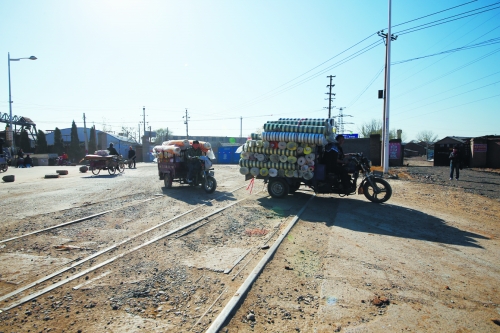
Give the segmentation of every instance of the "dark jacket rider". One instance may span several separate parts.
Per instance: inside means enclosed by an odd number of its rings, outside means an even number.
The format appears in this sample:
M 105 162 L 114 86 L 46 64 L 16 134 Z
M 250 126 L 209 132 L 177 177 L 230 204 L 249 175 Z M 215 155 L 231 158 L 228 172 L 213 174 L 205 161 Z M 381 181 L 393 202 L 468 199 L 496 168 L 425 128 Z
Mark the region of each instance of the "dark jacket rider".
M 112 143 L 110 143 L 108 148 L 106 149 L 109 151 L 109 155 L 116 155 L 118 156 L 119 154 L 115 148 L 114 149 L 114 144 Z

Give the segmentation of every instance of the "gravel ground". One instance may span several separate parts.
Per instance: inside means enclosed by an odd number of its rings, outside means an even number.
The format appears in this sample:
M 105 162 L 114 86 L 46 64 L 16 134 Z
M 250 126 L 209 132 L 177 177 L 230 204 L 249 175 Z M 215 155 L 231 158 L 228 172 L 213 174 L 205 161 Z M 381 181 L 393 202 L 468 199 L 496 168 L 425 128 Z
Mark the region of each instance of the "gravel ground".
M 26 284 L 194 208 L 206 204 L 185 219 L 162 227 L 160 234 L 232 202 L 245 199 L 222 213 L 204 219 L 205 225 L 181 237 L 158 241 L 0 315 L 0 332 L 202 332 L 208 327 L 265 253 L 261 246 L 265 240 L 270 244 L 313 194 L 305 188 L 283 200 L 269 198 L 261 181 L 256 181 L 251 196 L 237 166 L 216 165 L 217 192 L 207 196 L 202 190 L 176 184 L 168 191 L 158 179 L 155 164 L 142 164 L 117 176 L 80 174 L 75 167 L 68 167 L 69 175 L 56 179 L 44 179 L 42 175 L 56 172 L 49 167 L 8 170 L 17 177 L 15 183 L 0 183 L 0 208 L 5 218 L 0 226 L 1 239 L 83 217 L 93 213 L 112 209 L 116 212 L 56 230 L 0 245 L 0 297 Z M 362 196 L 317 195 L 309 205 L 221 332 L 243 332 L 498 332 L 500 315 L 500 270 L 498 265 L 500 208 L 498 191 L 499 175 L 491 170 L 463 170 L 460 181 L 448 181 L 448 168 L 430 167 L 426 161 L 408 159 L 409 167 L 391 168 L 393 196 L 385 205 L 372 204 Z M 44 284 L 48 286 L 100 262 L 91 260 Z M 128 250 L 154 236 L 148 236 L 122 247 Z M 72 245 L 76 248 L 59 251 L 58 245 Z M 232 266 L 232 274 L 224 274 L 222 270 Z M 118 249 L 110 252 L 108 258 L 120 253 Z M 246 251 L 251 251 L 243 260 L 237 261 Z

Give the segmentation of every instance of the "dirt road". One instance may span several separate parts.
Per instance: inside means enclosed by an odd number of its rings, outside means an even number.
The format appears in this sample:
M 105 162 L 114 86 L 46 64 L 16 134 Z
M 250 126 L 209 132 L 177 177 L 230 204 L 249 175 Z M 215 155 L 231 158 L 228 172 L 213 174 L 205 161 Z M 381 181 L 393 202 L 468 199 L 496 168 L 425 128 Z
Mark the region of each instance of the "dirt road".
M 286 200 L 270 199 L 261 181 L 256 181 L 251 193 L 236 166 L 216 165 L 217 192 L 207 195 L 200 189 L 188 187 L 164 189 L 153 164 L 138 164 L 138 170 L 127 170 L 120 176 L 94 176 L 69 168 L 69 175 L 58 179 L 42 179 L 49 169 L 16 170 L 16 183 L 0 183 L 2 222 L 0 226 L 0 309 L 0 332 L 167 332 L 202 332 L 208 328 L 280 234 L 307 202 L 306 208 L 236 310 L 222 327 L 221 332 L 392 332 L 403 331 L 426 332 L 499 332 L 500 328 L 494 320 L 500 320 L 499 211 L 494 185 L 487 197 L 432 176 L 433 181 L 418 171 L 427 166 L 392 169 L 399 179 L 390 179 L 394 196 L 384 205 L 371 204 L 362 196 L 340 197 L 321 194 L 310 200 L 313 193 L 304 188 Z M 500 176 L 467 169 L 470 178 L 496 184 Z

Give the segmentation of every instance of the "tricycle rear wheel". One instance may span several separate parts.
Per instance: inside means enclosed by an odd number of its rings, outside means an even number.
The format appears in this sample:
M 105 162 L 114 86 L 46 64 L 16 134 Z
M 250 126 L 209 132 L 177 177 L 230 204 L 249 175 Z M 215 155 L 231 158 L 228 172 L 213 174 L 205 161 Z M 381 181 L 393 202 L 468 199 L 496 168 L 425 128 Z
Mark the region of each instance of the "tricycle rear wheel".
M 100 173 L 100 169 L 95 167 L 91 167 L 91 170 L 94 175 L 98 175 Z
M 289 186 L 287 182 L 283 179 L 279 178 L 274 178 L 269 181 L 268 186 L 268 193 L 274 198 L 283 198 L 288 195 L 289 191 Z
M 108 168 L 108 172 L 110 175 L 114 175 L 116 173 L 116 169 L 114 167 L 110 167 Z

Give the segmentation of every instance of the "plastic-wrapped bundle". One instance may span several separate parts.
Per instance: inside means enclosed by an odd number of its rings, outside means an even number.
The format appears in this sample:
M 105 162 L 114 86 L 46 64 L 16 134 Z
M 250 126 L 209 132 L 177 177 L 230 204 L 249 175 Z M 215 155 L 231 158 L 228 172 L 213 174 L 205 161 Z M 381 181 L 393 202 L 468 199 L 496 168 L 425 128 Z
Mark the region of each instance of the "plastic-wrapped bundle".
M 249 171 L 248 167 L 240 167 L 240 173 L 243 175 L 245 175 L 249 173 Z
M 299 125 L 273 124 L 266 123 L 268 124 L 264 124 L 264 130 L 267 132 L 288 132 L 303 133 L 318 134 L 329 135 L 332 131 L 331 126 L 327 125 L 323 126 Z
M 276 141 L 295 142 L 299 143 L 325 145 L 327 142 L 327 138 L 324 134 L 304 133 L 275 132 L 264 132 L 262 133 L 264 140 L 270 141 Z
M 273 168 L 270 168 L 269 171 L 269 176 L 272 177 L 276 177 L 278 174 L 278 170 Z
M 313 178 L 314 174 L 313 172 L 309 171 L 308 171 L 304 173 L 303 176 L 304 179 L 309 180 Z
M 251 133 L 251 135 L 250 135 L 252 140 L 260 140 L 262 139 L 261 134 L 257 133 Z
M 96 152 L 95 150 L 95 155 L 102 156 L 107 156 L 109 155 L 109 151 L 107 150 L 97 150 Z
M 288 159 L 288 163 L 294 164 L 297 163 L 297 157 L 293 156 L 290 156 L 286 159 Z
M 269 168 L 279 169 L 290 170 L 294 170 L 297 168 L 296 164 L 286 163 L 274 163 L 269 161 L 267 162 L 263 162 L 246 160 L 240 159 L 239 161 L 239 165 L 240 167 L 244 167 L 253 168 L 253 167 L 260 168 L 266 168 L 271 169 Z
M 292 124 L 296 124 L 313 125 L 318 126 L 326 123 L 333 127 L 335 125 L 335 121 L 334 118 L 279 118 L 279 120 L 274 122 Z
M 265 177 L 266 176 L 269 174 L 269 170 L 266 168 L 261 168 L 260 171 L 260 175 Z
M 292 132 L 280 132 L 277 131 L 273 132 L 263 132 L 262 134 L 263 140 L 270 141 L 278 141 L 295 142 L 297 141 L 297 137 L 298 133 Z
M 250 174 L 254 175 L 252 176 L 257 176 L 259 174 L 260 170 L 260 169 L 256 167 L 252 167 L 250 170 Z
M 289 150 L 285 149 L 275 149 L 271 148 L 255 147 L 245 147 L 244 150 L 245 151 L 249 152 L 258 153 L 269 155 L 276 154 L 276 155 L 295 156 L 297 155 L 296 151 Z

